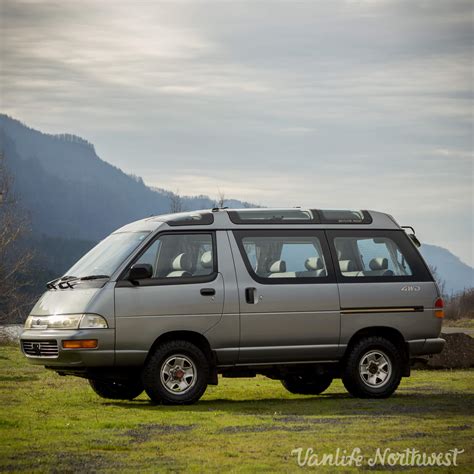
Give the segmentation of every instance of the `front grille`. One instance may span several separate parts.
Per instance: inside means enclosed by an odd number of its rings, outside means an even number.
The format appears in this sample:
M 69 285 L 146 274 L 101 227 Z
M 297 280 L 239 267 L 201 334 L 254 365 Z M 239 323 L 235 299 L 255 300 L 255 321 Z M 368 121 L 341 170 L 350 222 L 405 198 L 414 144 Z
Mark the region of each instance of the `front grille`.
M 23 340 L 22 343 L 23 350 L 27 355 L 35 357 L 58 357 L 58 346 L 57 341 L 53 340 L 43 341 L 31 341 Z

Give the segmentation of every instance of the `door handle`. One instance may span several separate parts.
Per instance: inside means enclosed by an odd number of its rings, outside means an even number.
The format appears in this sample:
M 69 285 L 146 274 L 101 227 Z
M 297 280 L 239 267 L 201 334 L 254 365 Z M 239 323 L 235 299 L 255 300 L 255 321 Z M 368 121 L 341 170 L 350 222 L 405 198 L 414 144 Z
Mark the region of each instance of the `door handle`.
M 255 296 L 256 288 L 250 287 L 245 289 L 245 298 L 247 303 L 250 304 L 255 304 Z
M 200 291 L 201 295 L 206 296 L 211 296 L 215 295 L 216 292 L 214 288 L 202 288 Z

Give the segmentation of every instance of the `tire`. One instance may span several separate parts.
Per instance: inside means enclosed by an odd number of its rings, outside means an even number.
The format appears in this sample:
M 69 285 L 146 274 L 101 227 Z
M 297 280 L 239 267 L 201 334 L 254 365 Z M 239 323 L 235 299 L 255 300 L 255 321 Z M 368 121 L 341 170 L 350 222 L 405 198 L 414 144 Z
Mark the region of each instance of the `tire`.
M 96 380 L 89 380 L 90 385 L 96 394 L 105 399 L 120 400 L 132 400 L 140 395 L 144 391 L 143 385 L 140 380 L 125 382 L 102 381 Z
M 200 348 L 190 342 L 182 340 L 168 341 L 159 346 L 149 358 L 143 370 L 142 377 L 145 390 L 147 394 L 153 402 L 174 405 L 192 404 L 199 400 L 206 390 L 210 369 L 208 360 Z
M 342 379 L 344 385 L 347 390 L 352 396 L 360 398 L 386 398 L 392 395 L 397 388 L 401 380 L 403 364 L 403 357 L 401 351 L 390 341 L 382 337 L 373 336 L 362 339 L 353 346 L 347 356 L 343 370 Z
M 291 393 L 295 394 L 312 395 L 318 395 L 322 393 L 331 385 L 333 378 L 327 375 L 322 375 L 311 377 L 307 377 L 294 375 L 286 378 L 281 381 L 282 385 Z

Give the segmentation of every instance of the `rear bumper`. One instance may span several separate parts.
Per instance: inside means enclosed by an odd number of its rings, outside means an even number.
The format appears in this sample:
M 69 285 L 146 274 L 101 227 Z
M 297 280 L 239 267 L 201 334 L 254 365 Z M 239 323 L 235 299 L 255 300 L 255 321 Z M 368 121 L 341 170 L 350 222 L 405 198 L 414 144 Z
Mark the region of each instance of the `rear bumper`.
M 429 339 L 424 339 L 414 340 L 408 341 L 409 353 L 410 357 L 425 355 L 436 354 L 440 353 L 443 349 L 445 344 L 445 340 L 441 338 L 431 338 Z
M 31 364 L 47 366 L 49 368 L 75 368 L 98 367 L 110 367 L 114 365 L 114 361 L 115 329 L 56 330 L 28 330 L 24 330 L 20 337 L 20 345 L 22 352 Z M 62 346 L 62 340 L 77 340 L 79 339 L 97 339 L 99 346 L 95 349 L 64 349 Z M 33 344 L 38 350 L 38 355 L 32 355 L 31 348 Z M 41 344 L 45 342 L 48 348 L 44 350 L 40 349 L 46 346 Z M 25 352 L 25 347 L 28 347 L 28 353 Z

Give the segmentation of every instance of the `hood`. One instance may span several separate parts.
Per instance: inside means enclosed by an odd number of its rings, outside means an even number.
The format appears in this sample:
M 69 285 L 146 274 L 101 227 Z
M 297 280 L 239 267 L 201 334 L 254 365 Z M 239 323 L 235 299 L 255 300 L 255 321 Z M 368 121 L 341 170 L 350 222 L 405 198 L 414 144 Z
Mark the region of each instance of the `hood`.
M 58 314 L 67 314 L 93 312 L 91 309 L 97 296 L 104 289 L 100 288 L 84 288 L 82 289 L 77 287 L 71 290 L 48 290 L 43 294 L 33 308 L 30 314 L 36 316 L 44 316 Z

